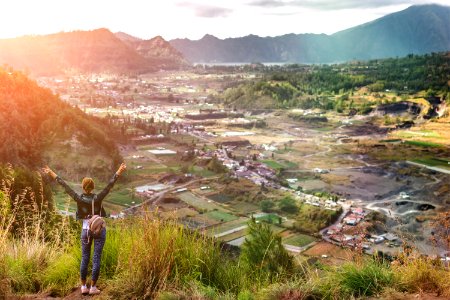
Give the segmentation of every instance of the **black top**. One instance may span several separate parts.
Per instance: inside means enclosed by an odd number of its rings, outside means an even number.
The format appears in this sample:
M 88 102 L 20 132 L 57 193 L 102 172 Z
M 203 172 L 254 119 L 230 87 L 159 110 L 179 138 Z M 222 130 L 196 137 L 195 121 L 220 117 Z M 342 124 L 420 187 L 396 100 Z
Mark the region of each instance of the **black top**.
M 94 215 L 106 216 L 106 213 L 102 205 L 102 202 L 116 182 L 119 176 L 115 173 L 105 188 L 98 194 L 90 193 L 91 194 L 82 193 L 81 195 L 77 193 L 62 179 L 58 175 L 55 180 L 63 187 L 68 195 L 77 202 L 77 206 L 76 219 L 86 219 L 91 217 L 92 213 L 92 201 L 94 201 Z

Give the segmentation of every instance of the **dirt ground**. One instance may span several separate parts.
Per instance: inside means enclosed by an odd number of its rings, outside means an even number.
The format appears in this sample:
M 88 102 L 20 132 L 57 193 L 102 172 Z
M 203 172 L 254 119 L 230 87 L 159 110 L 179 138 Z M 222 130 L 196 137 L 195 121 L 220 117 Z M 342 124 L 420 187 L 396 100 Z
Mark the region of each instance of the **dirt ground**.
M 304 252 L 302 253 L 303 255 L 312 256 L 319 256 L 326 255 L 329 257 L 336 258 L 342 260 L 347 260 L 345 261 L 351 260 L 353 256 L 353 252 L 351 250 L 345 249 L 330 243 L 322 241 L 323 242 L 319 242 L 315 245 Z

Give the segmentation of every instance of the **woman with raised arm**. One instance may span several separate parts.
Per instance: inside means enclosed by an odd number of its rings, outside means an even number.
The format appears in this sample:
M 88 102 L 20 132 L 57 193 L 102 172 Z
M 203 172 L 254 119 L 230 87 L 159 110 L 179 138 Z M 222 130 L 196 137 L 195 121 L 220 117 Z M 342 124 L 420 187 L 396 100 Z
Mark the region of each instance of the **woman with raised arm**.
M 76 193 L 69 185 L 52 170 L 47 166 L 42 171 L 50 176 L 63 186 L 67 194 L 76 201 L 77 207 L 76 218 L 82 221 L 81 243 L 82 251 L 82 256 L 80 270 L 81 284 L 81 293 L 93 295 L 99 294 L 100 290 L 95 286 L 98 279 L 100 270 L 101 255 L 106 238 L 106 228 L 103 228 L 99 237 L 94 239 L 94 248 L 92 272 L 92 283 L 90 289 L 87 288 L 86 283 L 92 240 L 88 235 L 89 225 L 89 220 L 92 216 L 92 202 L 94 209 L 94 215 L 105 216 L 106 214 L 102 206 L 102 202 L 116 182 L 118 178 L 126 168 L 126 164 L 122 163 L 105 188 L 98 194 L 93 193 L 95 185 L 93 179 L 87 177 L 82 180 L 82 184 L 83 194 Z

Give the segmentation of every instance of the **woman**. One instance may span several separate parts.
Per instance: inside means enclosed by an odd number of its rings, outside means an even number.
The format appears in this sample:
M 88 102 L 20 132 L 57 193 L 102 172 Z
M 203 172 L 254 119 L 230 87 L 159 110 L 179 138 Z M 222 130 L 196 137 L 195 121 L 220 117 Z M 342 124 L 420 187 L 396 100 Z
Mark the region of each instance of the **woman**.
M 57 181 L 61 185 L 63 186 L 67 194 L 77 202 L 77 207 L 76 218 L 82 221 L 81 243 L 82 251 L 82 256 L 80 270 L 82 287 L 81 285 L 81 293 L 86 294 L 95 295 L 100 293 L 100 291 L 96 286 L 97 281 L 99 276 L 101 256 L 106 237 L 106 228 L 103 228 L 99 238 L 94 239 L 94 248 L 92 272 L 92 283 L 89 290 L 86 285 L 86 280 L 92 242 L 92 238 L 88 238 L 89 220 L 92 215 L 92 201 L 94 201 L 94 215 L 106 216 L 102 203 L 103 200 L 114 185 L 118 178 L 126 168 L 126 164 L 122 163 L 105 188 L 98 194 L 93 193 L 95 185 L 93 179 L 85 177 L 82 181 L 82 186 L 83 192 L 81 195 L 77 193 L 71 188 L 52 170 L 48 166 L 43 169 L 43 171 Z

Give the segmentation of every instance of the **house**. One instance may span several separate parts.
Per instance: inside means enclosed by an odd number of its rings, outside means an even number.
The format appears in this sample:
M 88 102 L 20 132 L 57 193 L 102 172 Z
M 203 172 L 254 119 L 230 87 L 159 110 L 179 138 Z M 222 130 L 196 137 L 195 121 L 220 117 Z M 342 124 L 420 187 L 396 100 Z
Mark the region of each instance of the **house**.
M 374 236 L 376 235 L 372 236 L 369 240 L 371 242 L 375 244 L 379 244 L 383 242 L 385 240 L 384 237 L 380 236 Z
M 388 241 L 392 242 L 398 240 L 398 237 L 391 233 L 387 233 L 380 236 L 382 237 Z
M 329 171 L 325 169 L 318 168 L 314 168 L 313 170 L 315 173 L 324 174 L 329 173 Z
M 355 226 L 358 222 L 356 218 L 351 217 L 348 217 L 344 218 L 345 225 L 346 224 L 351 226 Z
M 365 216 L 364 210 L 362 208 L 358 207 L 352 207 L 351 210 L 352 213 L 359 216 Z

